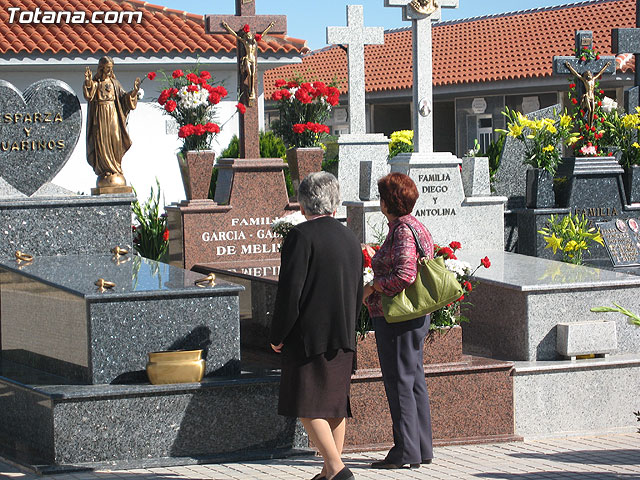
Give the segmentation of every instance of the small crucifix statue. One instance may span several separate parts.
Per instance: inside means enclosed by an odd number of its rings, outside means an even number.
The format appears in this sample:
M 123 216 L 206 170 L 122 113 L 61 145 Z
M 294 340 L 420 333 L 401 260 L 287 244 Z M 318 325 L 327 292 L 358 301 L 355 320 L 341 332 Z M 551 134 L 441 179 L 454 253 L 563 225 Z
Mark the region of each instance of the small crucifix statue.
M 231 34 L 236 38 L 237 46 L 238 70 L 238 100 L 247 107 L 245 114 L 240 116 L 239 141 L 240 158 L 248 158 L 255 159 L 260 158 L 259 145 L 259 113 L 257 104 L 258 90 L 258 70 L 257 65 L 259 49 L 258 44 L 267 33 L 278 34 L 285 34 L 287 29 L 286 16 L 282 15 L 256 15 L 255 0 L 235 0 L 236 6 L 236 15 L 205 15 L 206 29 L 207 34 Z

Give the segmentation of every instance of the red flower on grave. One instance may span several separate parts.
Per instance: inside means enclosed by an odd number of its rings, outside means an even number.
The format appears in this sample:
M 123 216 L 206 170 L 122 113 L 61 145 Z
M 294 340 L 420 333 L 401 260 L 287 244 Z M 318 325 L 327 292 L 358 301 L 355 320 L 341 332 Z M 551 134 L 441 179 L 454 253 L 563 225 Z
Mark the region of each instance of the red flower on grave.
M 283 97 L 282 91 L 280 90 L 276 90 L 272 95 L 272 100 L 277 101 L 281 100 Z
M 187 86 L 187 91 L 190 92 L 198 92 L 199 90 L 198 86 L 194 84 L 191 84 Z
M 158 103 L 161 105 L 165 105 L 166 101 L 169 99 L 170 95 L 170 91 L 168 89 L 162 91 L 158 99 Z
M 220 94 L 214 91 L 213 91 L 209 94 L 208 99 L 208 101 L 212 104 L 217 104 L 220 102 L 221 98 Z
M 578 104 L 578 100 L 576 98 L 572 98 L 571 100 L 574 105 Z
M 489 268 L 491 265 L 491 263 L 488 257 L 486 255 L 482 260 L 481 258 L 481 263 L 485 268 Z
M 456 250 L 461 249 L 461 243 L 457 241 L 452 241 L 449 245 L 449 247 L 455 251 Z
M 368 253 L 366 248 L 363 248 L 362 251 L 364 259 L 364 266 L 365 268 L 370 267 L 372 266 L 371 262 L 371 258 L 369 254 Z
M 205 81 L 211 79 L 211 75 L 210 72 L 204 70 L 200 72 L 200 78 Z
M 306 128 L 307 127 L 303 124 L 294 124 L 292 128 L 293 128 L 294 133 L 300 134 L 304 132 Z
M 245 24 L 242 29 L 244 33 L 249 33 L 250 31 L 250 26 L 247 24 Z
M 190 82 L 194 84 L 198 84 L 199 82 L 199 78 L 196 74 L 192 73 L 190 73 L 186 75 L 186 79 Z
M 602 105 L 602 101 L 598 101 L 598 106 L 601 107 Z
M 165 242 L 169 240 L 169 231 L 166 227 L 163 233 L 163 241 L 165 241 Z
M 184 76 L 184 72 L 182 70 L 178 69 L 173 71 L 172 76 L 174 79 L 177 78 L 182 77 Z
M 279 79 L 275 81 L 275 87 L 277 88 L 281 88 L 287 85 L 287 82 L 283 79 Z
M 599 95 L 600 93 L 601 95 L 605 93 L 604 90 L 600 89 L 599 91 Z
M 262 39 L 262 35 L 260 34 L 255 34 L 255 37 L 256 41 L 261 41 Z
M 236 104 L 237 111 L 241 113 L 239 114 L 245 114 L 246 112 L 246 107 L 242 102 L 241 104 L 240 102 Z
M 212 133 L 218 133 L 220 132 L 220 128 L 217 124 L 210 122 L 206 124 L 205 123 L 204 128 L 205 132 Z
M 574 89 L 576 86 L 576 84 L 574 83 L 570 83 L 569 86 L 570 89 Z
M 581 56 L 580 59 L 582 61 L 586 61 L 586 57 L 585 56 Z
M 166 111 L 171 113 L 172 112 L 176 110 L 177 104 L 176 102 L 172 100 L 167 100 L 164 106 L 164 107 Z
M 156 72 L 152 72 L 154 71 L 147 73 L 147 78 L 152 81 L 154 80 L 156 76 Z
M 472 292 L 473 288 L 472 284 L 468 281 L 465 281 L 463 284 L 463 288 L 468 292 Z
M 598 55 L 600 54 L 596 55 L 595 59 L 596 57 L 596 60 L 600 60 L 600 55 Z
M 459 302 L 461 301 L 464 300 L 465 296 L 464 295 L 460 295 L 462 296 L 455 301 Z
M 437 252 L 438 255 L 447 257 L 449 259 L 453 259 L 453 260 L 457 259 L 452 249 L 448 247 L 441 247 Z

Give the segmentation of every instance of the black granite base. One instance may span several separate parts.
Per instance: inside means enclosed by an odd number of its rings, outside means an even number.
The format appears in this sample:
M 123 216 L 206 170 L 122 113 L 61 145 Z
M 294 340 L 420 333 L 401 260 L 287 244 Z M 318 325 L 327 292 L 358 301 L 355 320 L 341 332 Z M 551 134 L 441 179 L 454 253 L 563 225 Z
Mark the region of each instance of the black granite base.
M 60 379 L 3 361 L 2 370 L 24 380 L 33 380 L 32 384 L 0 376 L 0 455 L 28 466 L 42 473 L 91 468 L 138 468 L 191 463 L 218 462 L 243 459 L 271 458 L 307 451 L 308 440 L 295 419 L 282 417 L 277 414 L 279 379 L 277 372 L 245 372 L 238 378 L 207 379 L 201 383 L 169 385 L 51 385 Z

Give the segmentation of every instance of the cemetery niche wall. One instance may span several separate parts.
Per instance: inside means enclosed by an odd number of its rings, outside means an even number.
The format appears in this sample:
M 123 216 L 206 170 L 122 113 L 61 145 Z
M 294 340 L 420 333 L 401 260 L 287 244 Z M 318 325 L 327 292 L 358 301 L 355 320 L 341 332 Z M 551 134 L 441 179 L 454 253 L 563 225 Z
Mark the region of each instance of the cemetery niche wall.
M 80 134 L 82 122 L 78 97 L 68 85 L 48 78 L 31 85 L 23 94 L 6 81 L 0 81 L 0 244 L 0 455 L 44 473 L 107 466 L 172 465 L 244 457 L 283 455 L 306 443 L 294 420 L 276 415 L 278 380 L 274 375 L 240 372 L 239 285 L 220 280 L 211 285 L 200 282 L 202 275 L 130 254 L 113 254 L 114 247 L 132 252 L 131 222 L 133 194 L 120 193 L 91 196 L 76 195 L 49 183 L 70 156 Z M 206 364 L 205 379 L 199 383 L 150 385 L 145 373 L 148 353 L 175 349 L 202 349 Z

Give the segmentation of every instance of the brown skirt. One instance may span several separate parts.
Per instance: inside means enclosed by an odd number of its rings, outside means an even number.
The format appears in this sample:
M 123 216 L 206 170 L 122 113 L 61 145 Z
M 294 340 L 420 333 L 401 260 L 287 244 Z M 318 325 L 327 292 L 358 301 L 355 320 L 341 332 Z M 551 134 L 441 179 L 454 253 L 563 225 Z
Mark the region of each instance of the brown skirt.
M 284 354 L 281 375 L 278 409 L 278 413 L 283 416 L 309 418 L 338 418 L 351 417 L 349 394 L 354 352 L 347 350 L 335 350 L 303 360 L 298 360 Z

